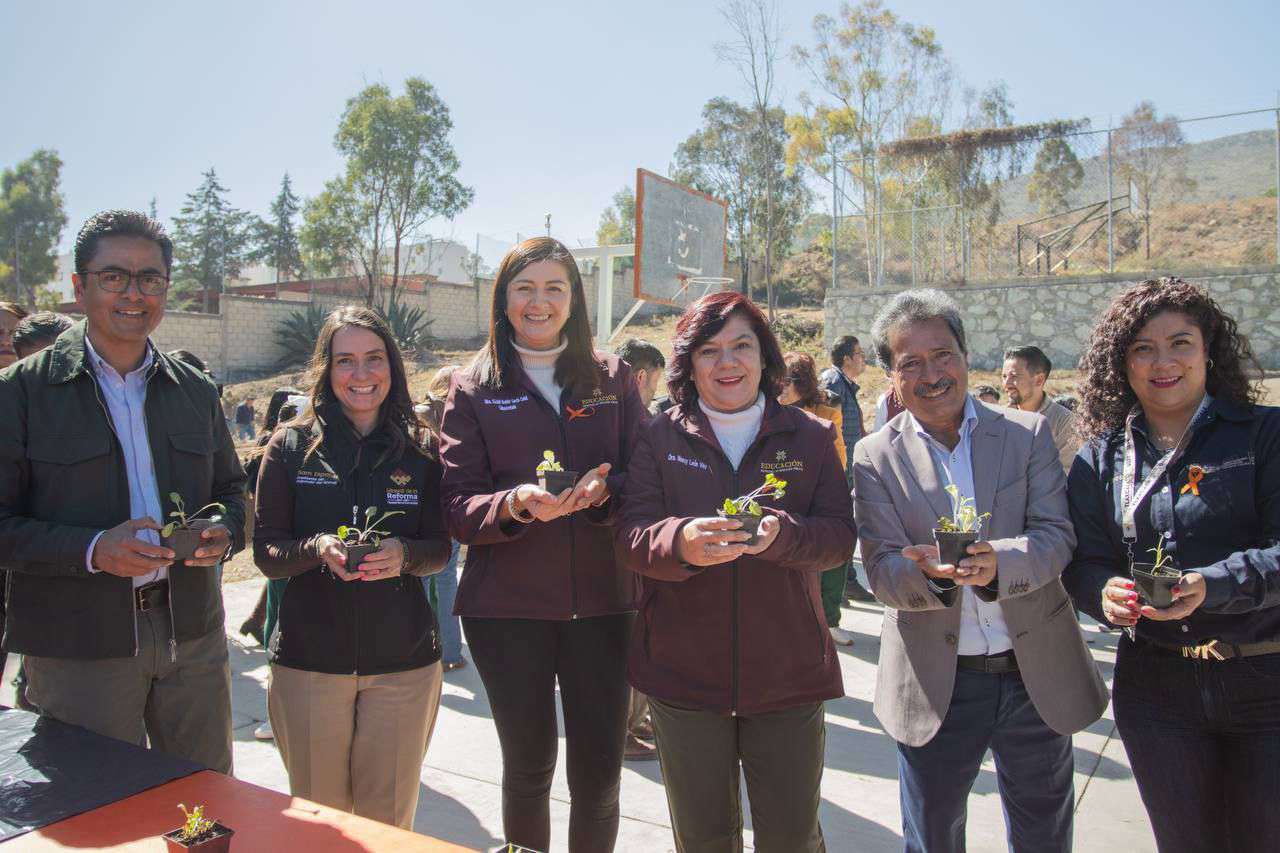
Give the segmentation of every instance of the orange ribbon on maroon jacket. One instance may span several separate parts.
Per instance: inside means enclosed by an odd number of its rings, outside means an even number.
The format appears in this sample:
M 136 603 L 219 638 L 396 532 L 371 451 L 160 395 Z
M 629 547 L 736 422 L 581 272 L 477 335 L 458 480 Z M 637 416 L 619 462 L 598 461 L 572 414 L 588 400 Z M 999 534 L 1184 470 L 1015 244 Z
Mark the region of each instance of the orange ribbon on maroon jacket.
M 566 403 L 565 407 L 571 421 L 581 417 L 582 418 L 591 417 L 594 413 L 594 408 L 589 405 L 584 406 L 580 409 L 576 409 L 572 406 Z
M 1180 494 L 1186 494 L 1189 490 L 1194 496 L 1199 496 L 1198 484 L 1202 479 L 1205 473 L 1203 468 L 1198 465 L 1191 465 L 1188 469 L 1188 482 L 1180 489 Z

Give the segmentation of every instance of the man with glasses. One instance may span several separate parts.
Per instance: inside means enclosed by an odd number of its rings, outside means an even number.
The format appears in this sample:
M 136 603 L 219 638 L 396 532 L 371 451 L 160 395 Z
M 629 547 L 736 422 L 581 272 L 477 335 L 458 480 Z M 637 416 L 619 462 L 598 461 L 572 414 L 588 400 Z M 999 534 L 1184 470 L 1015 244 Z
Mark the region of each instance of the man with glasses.
M 148 337 L 163 319 L 173 246 L 160 224 L 137 212 L 109 211 L 92 216 L 76 237 L 73 283 L 85 319 L 61 335 L 53 345 L 0 375 L 0 529 L 0 549 L 11 572 L 4 649 L 24 655 L 29 699 L 47 715 L 120 739 L 144 745 L 229 773 L 231 769 L 230 682 L 218 564 L 243 545 L 244 477 L 213 384 L 201 372 L 157 350 Z M 222 503 L 221 519 L 205 529 L 194 557 L 176 563 L 174 552 L 160 543 L 161 524 L 172 520 L 176 493 L 190 512 L 211 503 Z

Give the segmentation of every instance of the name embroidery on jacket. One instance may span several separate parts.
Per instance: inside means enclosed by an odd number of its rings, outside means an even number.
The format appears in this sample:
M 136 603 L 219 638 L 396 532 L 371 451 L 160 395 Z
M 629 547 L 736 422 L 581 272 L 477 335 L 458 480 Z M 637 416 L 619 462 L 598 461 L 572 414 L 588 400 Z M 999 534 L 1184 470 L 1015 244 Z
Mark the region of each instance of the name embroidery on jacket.
M 333 472 L 321 470 L 299 470 L 295 478 L 296 485 L 313 486 L 335 486 L 339 485 L 339 478 L 337 474 Z
M 667 458 L 667 462 L 674 462 L 699 470 L 706 471 L 710 470 L 708 465 L 700 460 L 686 457 L 672 453 L 668 453 Z
M 412 506 L 417 506 L 419 502 L 418 489 L 406 488 L 412 481 L 412 475 L 398 468 L 391 473 L 390 479 L 396 488 L 387 488 L 386 497 L 387 505 Z
M 529 401 L 530 396 L 526 394 L 518 397 L 508 398 L 485 398 L 481 400 L 485 405 L 496 406 L 499 411 L 514 411 L 520 403 Z

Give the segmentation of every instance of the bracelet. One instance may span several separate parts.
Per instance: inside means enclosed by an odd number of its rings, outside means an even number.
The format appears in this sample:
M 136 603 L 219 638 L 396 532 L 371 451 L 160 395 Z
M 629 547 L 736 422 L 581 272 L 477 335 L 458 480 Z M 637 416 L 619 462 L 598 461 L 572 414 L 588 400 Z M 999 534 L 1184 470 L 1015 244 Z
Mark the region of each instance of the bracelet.
M 528 524 L 534 521 L 535 517 L 525 509 L 518 510 L 516 506 L 516 495 L 517 489 L 512 488 L 509 492 L 505 500 L 509 512 L 514 519 L 524 524 Z

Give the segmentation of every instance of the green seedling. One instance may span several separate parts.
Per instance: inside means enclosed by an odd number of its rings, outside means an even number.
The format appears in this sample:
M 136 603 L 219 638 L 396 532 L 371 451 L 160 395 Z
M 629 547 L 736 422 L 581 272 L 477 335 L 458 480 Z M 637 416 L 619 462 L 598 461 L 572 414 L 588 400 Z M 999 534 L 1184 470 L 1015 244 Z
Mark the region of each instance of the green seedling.
M 937 529 L 942 532 L 957 533 L 980 533 L 982 524 L 990 517 L 990 513 L 977 514 L 974 501 L 970 498 L 962 496 L 957 486 L 949 485 L 944 489 L 950 497 L 952 508 L 952 517 L 939 517 Z
M 406 514 L 402 511 L 388 511 L 378 518 L 373 520 L 378 511 L 377 506 L 372 506 L 366 509 L 363 515 L 365 524 L 363 528 L 359 527 L 357 521 L 360 514 L 358 506 L 353 506 L 353 519 L 350 526 L 344 525 L 338 527 L 336 534 L 343 543 L 349 545 L 369 543 L 375 545 L 380 545 L 380 536 L 391 536 L 389 531 L 378 529 L 378 525 L 391 517 Z
M 764 482 L 760 487 L 751 492 L 736 499 L 726 498 L 720 511 L 724 515 L 732 515 L 749 514 L 755 516 L 762 516 L 763 511 L 759 504 L 759 500 L 770 499 L 777 499 L 784 496 L 787 482 L 778 478 L 773 473 L 768 473 Z
M 211 509 L 220 514 L 226 512 L 226 506 L 220 503 L 211 503 L 188 515 L 185 511 L 185 504 L 180 494 L 176 492 L 170 492 L 169 497 L 175 509 L 169 513 L 169 517 L 176 520 L 168 522 L 162 529 L 160 534 L 164 537 L 170 537 L 175 529 L 185 529 L 204 512 Z M 217 514 L 210 518 L 215 521 L 219 518 Z
M 1163 542 L 1165 538 L 1165 534 L 1161 533 L 1156 547 L 1147 551 L 1155 555 L 1154 570 L 1158 571 L 1162 569 L 1170 568 L 1172 563 L 1172 558 L 1163 548 Z
M 535 473 L 540 475 L 550 471 L 559 472 L 564 471 L 563 467 L 556 459 L 555 453 L 551 450 L 544 450 L 543 455 L 543 461 L 538 464 L 535 469 Z
M 186 821 L 179 831 L 179 839 L 184 842 L 192 842 L 213 831 L 215 827 L 215 822 L 205 817 L 203 805 L 198 805 L 189 811 L 183 803 L 177 806 L 186 815 Z

